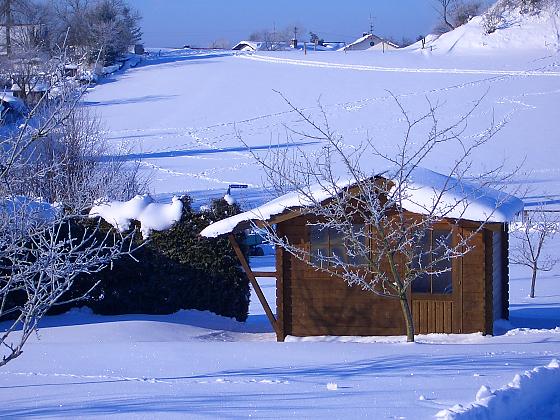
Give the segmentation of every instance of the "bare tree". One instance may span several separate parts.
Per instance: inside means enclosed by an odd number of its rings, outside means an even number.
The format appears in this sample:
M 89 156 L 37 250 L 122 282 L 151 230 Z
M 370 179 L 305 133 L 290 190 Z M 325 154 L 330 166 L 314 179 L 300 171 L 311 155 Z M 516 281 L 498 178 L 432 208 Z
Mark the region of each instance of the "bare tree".
M 472 0 L 465 2 L 461 2 L 455 5 L 455 6 L 451 12 L 451 16 L 452 24 L 456 27 L 460 26 L 468 22 L 472 18 L 480 14 L 483 9 L 482 0 Z
M 93 273 L 104 268 L 117 258 L 132 253 L 132 234 L 124 236 L 113 232 L 102 233 L 99 223 L 87 227 L 84 222 L 93 195 L 111 191 L 107 184 L 125 182 L 128 177 L 110 176 L 115 169 L 96 160 L 89 153 L 98 149 L 90 130 L 94 127 L 77 106 L 81 95 L 72 87 L 60 82 L 56 87 L 61 96 L 48 107 L 42 106 L 43 97 L 22 122 L 2 127 L 0 131 L 0 319 L 7 320 L 0 332 L 0 367 L 19 356 L 27 340 L 36 329 L 40 320 L 61 298 L 70 289 L 77 275 Z M 115 190 L 121 190 L 120 186 L 113 186 Z
M 553 239 L 560 229 L 560 217 L 558 213 L 541 208 L 534 211 L 526 212 L 524 220 L 516 225 L 512 229 L 514 237 L 518 238 L 518 242 L 512 251 L 511 259 L 512 263 L 522 265 L 530 268 L 532 273 L 531 280 L 530 298 L 534 298 L 536 281 L 539 272 L 544 272 L 551 271 L 560 260 L 560 257 L 551 254 L 546 252 L 546 246 L 549 241 Z
M 446 280 L 450 273 L 453 260 L 462 257 L 471 250 L 473 238 L 493 216 L 494 208 L 484 215 L 478 226 L 468 230 L 459 230 L 459 221 L 469 210 L 473 201 L 487 193 L 486 186 L 495 182 L 500 167 L 479 176 L 477 185 L 464 180 L 470 168 L 473 153 L 495 135 L 498 126 L 492 125 L 473 140 L 463 139 L 468 119 L 478 104 L 457 122 L 442 128 L 438 120 L 438 107 L 429 103 L 429 111 L 413 120 L 396 98 L 394 98 L 405 124 L 404 137 L 394 156 L 380 150 L 371 138 L 358 146 L 349 146 L 330 128 L 326 116 L 323 124 L 319 124 L 289 102 L 288 103 L 312 132 L 292 131 L 289 140 L 294 148 L 275 149 L 263 157 L 255 153 L 254 157 L 265 170 L 270 187 L 279 192 L 295 191 L 303 204 L 301 213 L 309 216 L 311 235 L 336 237 L 338 242 L 327 249 L 306 248 L 279 235 L 273 226 L 266 226 L 266 239 L 315 269 L 343 279 L 349 286 L 357 286 L 376 295 L 399 301 L 406 326 L 407 340 L 414 341 L 415 330 L 408 296 L 412 287 L 427 279 L 442 293 L 450 293 Z M 440 147 L 454 144 L 460 152 L 445 175 L 440 176 L 433 188 L 429 188 L 430 198 L 423 201 L 416 201 L 417 177 L 425 174 L 420 164 Z M 322 143 L 320 150 L 314 154 L 299 149 L 292 136 L 311 138 Z M 367 166 L 373 159 L 391 168 L 384 172 L 373 171 Z M 448 228 L 442 231 L 436 226 L 447 219 Z M 415 132 L 423 132 L 426 127 L 428 135 L 422 140 Z M 498 194 L 504 200 L 511 196 Z M 417 215 L 408 211 L 412 207 Z
M 451 22 L 450 14 L 452 9 L 456 4 L 458 0 L 433 0 L 436 10 L 439 14 L 441 19 L 444 26 L 448 30 L 452 30 L 456 28 Z

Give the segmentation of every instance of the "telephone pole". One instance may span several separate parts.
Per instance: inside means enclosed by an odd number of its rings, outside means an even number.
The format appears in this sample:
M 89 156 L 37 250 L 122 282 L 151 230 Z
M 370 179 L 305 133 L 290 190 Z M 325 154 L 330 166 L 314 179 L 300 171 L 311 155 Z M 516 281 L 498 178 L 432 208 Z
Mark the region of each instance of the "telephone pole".
M 9 57 L 11 54 L 11 29 L 13 24 L 12 19 L 12 5 L 11 0 L 5 0 L 5 11 L 4 11 L 6 18 L 6 52 Z
M 370 32 L 368 33 L 373 34 L 374 28 L 374 18 L 370 12 Z

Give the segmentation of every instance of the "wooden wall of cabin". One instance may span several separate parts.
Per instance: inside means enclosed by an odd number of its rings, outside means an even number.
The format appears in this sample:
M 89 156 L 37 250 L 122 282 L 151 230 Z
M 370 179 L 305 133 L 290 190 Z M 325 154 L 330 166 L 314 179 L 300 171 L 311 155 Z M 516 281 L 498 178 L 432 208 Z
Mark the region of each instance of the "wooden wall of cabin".
M 493 246 L 493 233 L 491 229 L 485 228 L 473 236 L 470 241 L 471 250 L 461 259 L 462 290 L 461 294 L 462 306 L 461 333 L 483 332 L 489 334 L 493 333 L 493 270 L 494 257 Z M 468 228 L 462 228 L 462 235 L 472 235 L 472 230 Z
M 405 326 L 398 300 L 382 298 L 370 292 L 364 291 L 359 287 L 349 287 L 342 279 L 314 269 L 307 264 L 280 250 L 277 256 L 277 269 L 281 274 L 277 286 L 277 299 L 278 319 L 285 335 L 303 336 L 322 335 L 353 335 L 357 336 L 372 335 L 405 335 Z M 305 217 L 299 217 L 278 225 L 279 233 L 287 237 L 290 242 L 309 249 L 308 231 Z
M 405 326 L 398 300 L 379 297 L 358 287 L 350 287 L 341 279 L 316 270 L 280 249 L 277 252 L 277 268 L 279 275 L 277 282 L 277 317 L 283 332 L 282 341 L 285 335 L 303 336 L 322 335 L 405 335 Z M 453 261 L 453 297 L 435 297 L 431 299 L 410 299 L 417 333 L 440 332 L 453 333 L 492 332 L 492 232 L 483 229 L 471 238 L 471 251 L 463 257 Z M 278 232 L 294 244 L 309 249 L 308 231 L 305 217 L 298 217 L 278 225 Z M 457 231 L 464 235 L 469 235 L 471 227 L 463 227 Z

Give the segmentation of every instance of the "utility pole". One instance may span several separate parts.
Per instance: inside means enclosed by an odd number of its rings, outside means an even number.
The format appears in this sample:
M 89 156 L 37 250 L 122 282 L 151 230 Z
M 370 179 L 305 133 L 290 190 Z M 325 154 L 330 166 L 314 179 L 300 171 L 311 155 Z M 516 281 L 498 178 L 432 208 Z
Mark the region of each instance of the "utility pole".
M 5 9 L 6 19 L 6 52 L 9 57 L 11 54 L 11 28 L 13 24 L 12 19 L 12 9 L 11 0 L 5 0 L 5 4 L 6 10 Z

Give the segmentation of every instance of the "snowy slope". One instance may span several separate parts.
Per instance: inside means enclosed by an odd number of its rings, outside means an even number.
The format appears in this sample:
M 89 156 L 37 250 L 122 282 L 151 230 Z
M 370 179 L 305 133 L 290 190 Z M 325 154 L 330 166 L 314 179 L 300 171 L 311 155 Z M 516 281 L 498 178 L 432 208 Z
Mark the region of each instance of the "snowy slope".
M 508 1 L 498 1 L 487 13 L 498 17 L 497 30 L 488 34 L 485 15 L 475 17 L 465 24 L 450 32 L 444 34 L 439 37 L 427 37 L 424 51 L 420 41 L 406 49 L 419 52 L 432 52 L 438 54 L 468 54 L 472 55 L 491 54 L 503 54 L 541 50 L 545 52 L 554 53 L 560 51 L 560 9 L 558 5 L 547 7 L 538 12 L 523 12 L 519 7 L 507 6 Z
M 374 138 L 383 149 L 391 151 L 402 136 L 405 128 L 393 94 L 413 116 L 425 111 L 429 101 L 441 104 L 440 124 L 454 122 L 471 108 L 476 100 L 485 97 L 471 119 L 467 135 L 476 136 L 493 121 L 506 124 L 488 147 L 479 152 L 473 172 L 504 161 L 509 169 L 525 161 L 519 181 L 532 177 L 544 181 L 535 185 L 541 194 L 558 180 L 559 167 L 554 153 L 558 135 L 554 122 L 560 118 L 560 108 L 551 105 L 560 101 L 560 71 L 556 68 L 557 56 L 535 51 L 502 55 L 493 58 L 431 54 L 427 55 L 406 51 L 387 53 L 365 51 L 345 53 L 261 53 L 249 56 L 215 55 L 174 57 L 175 61 L 133 69 L 94 89 L 87 97 L 87 102 L 105 121 L 109 138 L 117 148 L 124 143 L 134 149 L 129 159 L 142 159 L 144 167 L 154 175 L 153 189 L 157 193 L 179 193 L 187 191 L 218 190 L 223 194 L 230 183 L 247 183 L 250 187 L 247 193 L 261 185 L 262 175 L 239 140 L 239 136 L 256 151 L 266 151 L 272 144 L 281 147 L 286 141 L 286 128 L 307 129 L 274 90 L 281 92 L 293 103 L 315 117 L 320 118 L 318 103 L 319 98 L 332 127 L 342 134 L 348 144 L 357 144 L 367 137 Z M 438 157 L 425 162 L 425 166 L 444 173 L 449 163 L 445 156 L 454 157 L 455 150 L 442 150 Z M 310 153 L 318 145 L 304 138 L 297 138 Z M 420 139 L 425 128 L 417 133 Z

